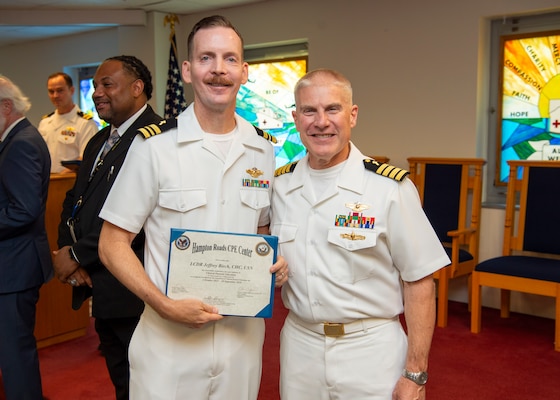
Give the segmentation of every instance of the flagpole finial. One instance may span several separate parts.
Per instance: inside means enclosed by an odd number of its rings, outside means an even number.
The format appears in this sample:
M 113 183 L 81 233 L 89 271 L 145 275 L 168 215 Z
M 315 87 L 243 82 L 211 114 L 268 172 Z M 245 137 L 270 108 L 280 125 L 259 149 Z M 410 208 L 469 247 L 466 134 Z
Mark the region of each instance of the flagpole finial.
M 170 31 L 171 29 L 170 37 L 172 37 L 175 33 L 175 25 L 176 23 L 180 23 L 179 20 L 178 16 L 175 14 L 167 14 L 164 18 L 164 28 L 168 23 L 170 26 Z

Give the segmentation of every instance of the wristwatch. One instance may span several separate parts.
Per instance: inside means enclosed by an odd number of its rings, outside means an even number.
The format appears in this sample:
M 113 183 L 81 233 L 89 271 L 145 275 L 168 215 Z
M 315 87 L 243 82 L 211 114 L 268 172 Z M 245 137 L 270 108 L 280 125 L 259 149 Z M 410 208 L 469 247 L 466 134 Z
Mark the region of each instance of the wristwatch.
M 414 382 L 419 385 L 425 385 L 428 379 L 428 373 L 425 371 L 417 372 L 413 372 L 406 370 L 408 369 L 403 369 L 402 376 Z

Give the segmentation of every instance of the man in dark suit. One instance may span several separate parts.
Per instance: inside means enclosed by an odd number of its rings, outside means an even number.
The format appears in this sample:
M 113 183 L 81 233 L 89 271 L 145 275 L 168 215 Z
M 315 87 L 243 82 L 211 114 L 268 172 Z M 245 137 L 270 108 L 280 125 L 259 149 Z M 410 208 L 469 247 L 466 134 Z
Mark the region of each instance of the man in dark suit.
M 36 308 L 40 286 L 52 277 L 52 264 L 45 226 L 45 214 L 51 162 L 48 149 L 39 132 L 24 116 L 31 106 L 29 101 L 14 83 L 0 75 L 0 366 L 6 399 L 22 399 L 35 400 L 42 399 L 42 390 L 36 342 L 34 335 Z
M 73 308 L 79 308 L 84 300 L 92 295 L 92 313 L 95 318 L 95 327 L 100 339 L 101 347 L 111 379 L 115 387 L 117 399 L 128 399 L 129 368 L 127 351 L 129 342 L 144 307 L 144 303 L 122 285 L 101 263 L 98 256 L 98 241 L 103 221 L 98 216 L 107 195 L 121 167 L 131 143 L 139 129 L 162 120 L 147 103 L 152 93 L 151 75 L 147 67 L 134 56 L 118 56 L 107 59 L 100 65 L 95 74 L 93 99 L 100 118 L 110 123 L 90 140 L 84 152 L 82 163 L 79 169 L 74 187 L 67 194 L 63 205 L 58 240 L 59 250 L 55 252 L 54 266 L 57 279 L 73 286 Z M 143 260 L 144 235 L 140 233 L 131 245 L 139 259 Z M 112 132 L 116 129 L 118 134 Z

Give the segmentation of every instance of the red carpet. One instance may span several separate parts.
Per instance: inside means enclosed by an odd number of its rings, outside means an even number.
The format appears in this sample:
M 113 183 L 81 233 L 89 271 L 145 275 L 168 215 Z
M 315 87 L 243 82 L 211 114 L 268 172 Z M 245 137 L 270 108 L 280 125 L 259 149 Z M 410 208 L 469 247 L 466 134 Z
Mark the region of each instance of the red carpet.
M 550 400 L 560 399 L 558 380 L 560 372 L 560 352 L 554 351 L 554 320 L 513 313 L 509 319 L 500 319 L 499 310 L 484 308 L 482 315 L 482 331 L 478 334 L 470 334 L 470 316 L 467 305 L 462 303 L 450 302 L 449 313 L 449 324 L 447 328 L 436 328 L 430 355 L 430 380 L 427 388 L 428 400 Z
M 116 398 L 105 364 L 105 360 L 97 349 L 99 342 L 92 321 L 86 336 L 78 339 L 44 348 L 39 350 L 44 395 L 50 400 L 107 400 Z
M 451 302 L 449 310 L 449 327 L 436 329 L 430 359 L 430 380 L 427 385 L 428 400 L 551 400 L 560 399 L 558 380 L 560 373 L 560 353 L 553 350 L 554 320 L 517 314 L 508 319 L 500 319 L 498 310 L 483 309 L 482 333 L 475 335 L 469 331 L 470 317 L 466 304 Z M 50 400 L 114 400 L 113 389 L 108 376 L 103 359 L 97 350 L 98 341 L 92 323 L 86 336 L 66 343 L 50 346 L 39 351 L 45 396 Z M 263 374 L 259 400 L 278 400 L 278 377 L 279 371 L 278 358 L 279 332 L 286 312 L 277 294 L 273 319 L 267 321 L 267 332 L 265 341 Z M 5 400 L 1 386 L 0 381 L 0 400 Z

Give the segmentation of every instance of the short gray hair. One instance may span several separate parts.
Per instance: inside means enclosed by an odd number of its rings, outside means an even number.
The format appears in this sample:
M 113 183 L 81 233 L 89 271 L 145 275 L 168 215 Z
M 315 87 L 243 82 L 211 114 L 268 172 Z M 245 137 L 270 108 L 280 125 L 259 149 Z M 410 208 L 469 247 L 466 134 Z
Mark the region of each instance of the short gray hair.
M 324 68 L 320 68 L 307 72 L 296 84 L 294 90 L 296 97 L 300 89 L 312 85 L 316 81 L 320 81 L 323 79 L 329 80 L 329 84 L 336 85 L 342 87 L 349 97 L 348 97 L 351 103 L 352 99 L 353 91 L 352 86 L 349 80 L 341 73 L 335 70 Z

